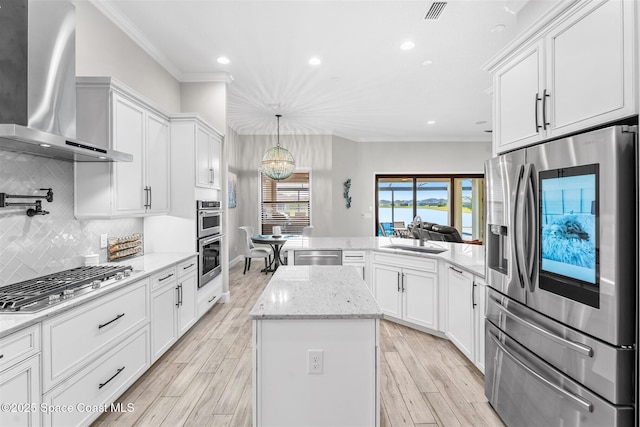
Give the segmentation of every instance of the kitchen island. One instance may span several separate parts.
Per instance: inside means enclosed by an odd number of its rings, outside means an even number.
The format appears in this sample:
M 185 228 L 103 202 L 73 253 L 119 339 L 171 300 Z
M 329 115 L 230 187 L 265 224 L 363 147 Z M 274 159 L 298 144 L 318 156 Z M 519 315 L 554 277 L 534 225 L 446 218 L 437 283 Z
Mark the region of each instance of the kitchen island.
M 378 362 L 379 324 L 382 313 L 363 280 L 352 267 L 334 266 L 282 266 L 277 271 L 251 311 L 250 316 L 253 322 L 254 380 L 254 425 L 379 425 L 379 395 Z

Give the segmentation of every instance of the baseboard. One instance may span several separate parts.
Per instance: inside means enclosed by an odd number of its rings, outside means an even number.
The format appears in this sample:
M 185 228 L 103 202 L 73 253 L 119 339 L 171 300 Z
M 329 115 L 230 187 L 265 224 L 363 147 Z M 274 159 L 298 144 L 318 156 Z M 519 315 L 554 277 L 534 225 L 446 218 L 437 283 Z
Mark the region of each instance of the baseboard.
M 220 299 L 220 303 L 229 303 L 231 299 L 230 296 L 230 292 L 228 291 L 224 293 L 223 293 Z
M 235 266 L 237 264 L 244 261 L 244 256 L 240 255 L 238 256 L 229 262 L 229 268 L 231 268 Z

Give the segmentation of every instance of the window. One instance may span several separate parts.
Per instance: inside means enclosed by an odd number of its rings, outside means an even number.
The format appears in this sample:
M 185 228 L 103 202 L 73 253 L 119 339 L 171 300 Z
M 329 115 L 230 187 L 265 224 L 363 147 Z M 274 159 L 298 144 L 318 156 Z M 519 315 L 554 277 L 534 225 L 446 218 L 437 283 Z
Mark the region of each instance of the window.
M 272 234 L 273 226 L 281 226 L 283 232 L 287 234 L 302 234 L 302 229 L 310 224 L 311 203 L 310 194 L 310 172 L 295 172 L 287 180 L 275 181 L 261 173 L 261 234 Z
M 376 235 L 389 235 L 389 231 L 402 227 L 402 223 L 407 224 L 411 223 L 417 214 L 425 222 L 453 226 L 457 229 L 464 240 L 482 240 L 484 231 L 484 175 L 475 174 L 471 175 L 376 175 L 376 203 L 377 207 L 376 216 Z

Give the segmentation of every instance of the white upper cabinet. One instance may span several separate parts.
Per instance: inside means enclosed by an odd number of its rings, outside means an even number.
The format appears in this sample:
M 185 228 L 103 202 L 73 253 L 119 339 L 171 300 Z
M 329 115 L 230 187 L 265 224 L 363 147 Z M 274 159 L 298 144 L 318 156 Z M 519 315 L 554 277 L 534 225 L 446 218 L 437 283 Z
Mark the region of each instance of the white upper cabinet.
M 221 180 L 220 171 L 220 162 L 221 138 L 219 134 L 199 125 L 197 129 L 196 140 L 196 185 L 200 187 L 219 189 Z
M 96 77 L 78 77 L 77 82 L 77 129 L 78 137 L 98 145 L 133 154 L 133 162 L 97 163 L 75 163 L 75 213 L 77 218 L 104 218 L 142 216 L 154 214 L 167 214 L 170 208 L 170 134 L 168 118 L 147 101 L 112 78 Z
M 487 69 L 494 75 L 494 153 L 499 153 L 628 117 L 638 113 L 638 96 L 634 82 L 638 75 L 636 61 L 638 50 L 635 28 L 636 2 L 621 0 L 593 0 L 577 2 L 553 18 L 524 34 L 489 63 Z

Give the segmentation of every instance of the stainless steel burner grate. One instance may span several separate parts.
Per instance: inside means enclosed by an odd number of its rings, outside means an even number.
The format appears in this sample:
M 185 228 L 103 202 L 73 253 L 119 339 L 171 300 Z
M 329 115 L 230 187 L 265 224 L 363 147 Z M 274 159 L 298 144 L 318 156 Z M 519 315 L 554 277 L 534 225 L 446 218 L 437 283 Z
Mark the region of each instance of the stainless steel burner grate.
M 50 295 L 59 295 L 63 297 L 65 290 L 69 291 L 88 286 L 97 281 L 103 281 L 127 270 L 132 270 L 131 266 L 92 266 L 80 267 L 13 284 L 0 287 L 0 311 L 20 311 L 32 306 L 39 302 L 48 301 Z

